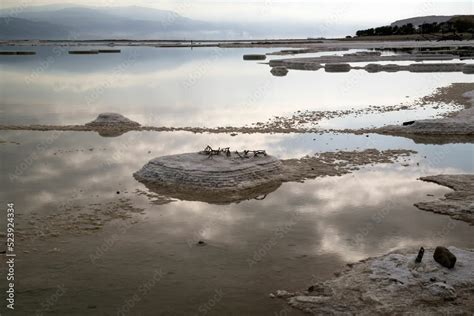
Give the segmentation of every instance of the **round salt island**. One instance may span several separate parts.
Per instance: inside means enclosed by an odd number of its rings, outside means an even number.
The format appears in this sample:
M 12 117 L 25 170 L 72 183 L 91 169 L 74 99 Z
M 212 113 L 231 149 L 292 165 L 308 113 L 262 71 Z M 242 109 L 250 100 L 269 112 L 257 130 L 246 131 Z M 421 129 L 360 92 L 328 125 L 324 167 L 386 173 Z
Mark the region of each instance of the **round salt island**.
M 228 203 L 261 197 L 277 189 L 281 184 L 282 164 L 280 160 L 270 155 L 240 152 L 223 152 L 213 155 L 205 152 L 189 153 L 159 157 L 150 161 L 133 175 L 137 180 L 145 184 L 152 192 L 184 200 L 194 200 L 215 203 Z
M 119 136 L 129 131 L 137 128 L 141 126 L 140 124 L 136 122 L 131 120 L 120 114 L 116 113 L 101 113 L 95 120 L 85 124 L 85 125 L 93 130 L 98 132 L 100 136 L 107 137 L 114 137 Z
M 97 127 L 113 127 L 117 126 L 128 127 L 138 127 L 141 125 L 140 124 L 136 122 L 131 120 L 120 114 L 116 113 L 102 113 L 98 115 L 98 117 L 93 121 L 85 124 L 86 126 Z

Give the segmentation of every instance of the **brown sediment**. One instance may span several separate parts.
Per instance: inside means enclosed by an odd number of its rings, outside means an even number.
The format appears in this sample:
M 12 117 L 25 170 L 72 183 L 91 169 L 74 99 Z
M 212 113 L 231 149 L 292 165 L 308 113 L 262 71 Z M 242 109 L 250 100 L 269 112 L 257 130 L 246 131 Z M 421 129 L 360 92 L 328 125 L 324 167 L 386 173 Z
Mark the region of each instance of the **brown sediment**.
M 470 99 L 464 96 L 465 93 L 474 90 L 474 85 L 473 81 L 468 83 L 453 83 L 448 86 L 444 87 L 440 87 L 435 90 L 435 92 L 427 96 L 421 98 L 418 103 L 424 105 L 432 103 L 440 103 L 451 104 L 462 105 L 466 108 L 470 108 L 472 104 L 471 103 Z
M 474 302 L 472 298 L 472 289 L 474 285 L 474 251 L 449 247 L 450 251 L 458 258 L 454 269 L 447 269 L 436 262 L 433 258 L 433 249 L 425 249 L 425 255 L 421 263 L 415 263 L 417 251 L 409 250 L 399 250 L 379 257 L 369 258 L 353 264 L 349 264 L 345 270 L 336 274 L 335 278 L 325 281 L 309 280 L 311 285 L 308 290 L 293 293 L 282 290 L 277 291 L 269 296 L 285 299 L 290 306 L 313 315 L 384 315 L 427 314 L 431 315 L 474 314 Z
M 444 199 L 440 199 L 433 201 L 415 203 L 415 206 L 419 209 L 436 213 L 450 216 L 451 218 L 464 221 L 474 225 L 474 175 L 464 174 L 460 174 L 456 175 L 439 175 L 423 177 L 420 180 L 431 182 L 454 189 L 454 191 L 445 195 Z
M 100 230 L 108 223 L 114 220 L 122 220 L 130 222 L 132 224 L 136 223 L 136 215 L 143 213 L 144 209 L 133 206 L 131 200 L 126 198 L 121 198 L 107 203 L 93 204 L 83 204 L 79 201 L 68 201 L 59 206 L 57 211 L 49 215 L 44 216 L 40 216 L 35 213 L 29 213 L 27 221 L 23 224 L 21 229 L 15 232 L 20 240 L 31 240 L 57 237 L 66 235 L 74 235 L 91 234 Z

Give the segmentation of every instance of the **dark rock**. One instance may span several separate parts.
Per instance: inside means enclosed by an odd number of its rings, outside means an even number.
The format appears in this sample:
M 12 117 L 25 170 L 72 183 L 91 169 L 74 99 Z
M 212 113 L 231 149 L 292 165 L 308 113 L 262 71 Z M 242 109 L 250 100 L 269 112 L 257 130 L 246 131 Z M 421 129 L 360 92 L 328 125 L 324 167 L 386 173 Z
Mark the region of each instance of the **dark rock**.
M 416 121 L 406 121 L 408 122 L 403 122 L 403 124 L 401 125 L 406 126 L 413 125 L 415 122 Z
M 308 288 L 308 292 L 313 292 L 315 288 L 313 287 L 315 286 L 311 286 Z
M 201 240 L 200 241 L 199 240 L 197 244 L 201 246 L 207 245 L 206 244 L 206 242 Z
M 447 248 L 439 246 L 435 249 L 433 256 L 436 262 L 437 262 L 443 266 L 448 268 L 450 269 L 454 267 L 456 262 L 456 256 L 450 252 Z
M 425 248 L 421 247 L 417 256 L 415 260 L 416 263 L 421 263 L 424 253 L 424 249 Z

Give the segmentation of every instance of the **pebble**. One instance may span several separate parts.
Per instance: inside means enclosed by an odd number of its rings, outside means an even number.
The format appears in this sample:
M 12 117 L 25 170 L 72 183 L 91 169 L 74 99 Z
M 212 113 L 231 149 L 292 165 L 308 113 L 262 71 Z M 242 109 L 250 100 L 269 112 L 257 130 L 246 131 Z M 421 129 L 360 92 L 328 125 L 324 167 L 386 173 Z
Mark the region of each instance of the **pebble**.
M 447 248 L 441 246 L 437 246 L 435 250 L 433 256 L 434 260 L 443 266 L 447 268 L 451 269 L 455 266 L 456 260 L 456 256 L 450 252 Z

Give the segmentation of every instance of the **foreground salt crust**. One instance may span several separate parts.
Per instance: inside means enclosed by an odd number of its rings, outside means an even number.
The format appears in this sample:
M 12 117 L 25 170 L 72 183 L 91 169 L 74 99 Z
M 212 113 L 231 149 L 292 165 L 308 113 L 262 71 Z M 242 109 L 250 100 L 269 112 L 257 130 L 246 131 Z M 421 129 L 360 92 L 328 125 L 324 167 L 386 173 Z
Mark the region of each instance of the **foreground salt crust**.
M 394 252 L 375 258 L 366 259 L 354 264 L 349 264 L 347 268 L 333 279 L 312 285 L 308 291 L 292 293 L 285 291 L 279 291 L 269 296 L 285 298 L 290 306 L 315 315 L 370 315 L 403 314 L 407 313 L 416 315 L 421 314 L 437 315 L 446 314 L 472 314 L 474 310 L 474 303 L 472 299 L 472 289 L 474 285 L 474 251 L 448 247 L 457 258 L 456 266 L 452 269 L 447 269 L 436 262 L 433 258 L 433 249 L 426 250 L 423 260 L 420 264 L 415 264 L 416 252 Z

